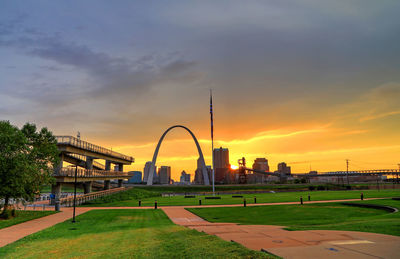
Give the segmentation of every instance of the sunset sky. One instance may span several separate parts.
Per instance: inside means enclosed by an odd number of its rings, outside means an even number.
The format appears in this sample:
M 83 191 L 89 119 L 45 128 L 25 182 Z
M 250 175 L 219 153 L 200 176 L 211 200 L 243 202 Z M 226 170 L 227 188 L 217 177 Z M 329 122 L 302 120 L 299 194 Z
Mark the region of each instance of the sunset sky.
M 346 170 L 345 159 L 350 159 L 350 169 L 398 168 L 400 161 L 400 0 L 276 1 L 45 1 L 5 1 L 0 2 L 0 120 L 7 120 L 19 126 L 29 121 L 47 127 L 57 135 L 75 135 L 79 130 L 83 139 L 135 157 L 136 162 L 126 169 L 142 171 L 145 162 L 151 160 L 158 139 L 169 126 L 180 124 L 189 127 L 200 141 L 207 164 L 211 164 L 209 89 L 213 89 L 215 128 L 215 146 L 229 148 L 231 164 L 237 165 L 237 160 L 243 156 L 251 163 L 256 157 L 266 157 L 269 161 L 271 170 L 276 170 L 277 163 L 284 161 L 291 165 L 293 173 L 302 173 L 310 171 Z M 176 129 L 167 136 L 161 148 L 157 165 L 171 165 L 174 180 L 179 180 L 180 171 L 194 172 L 198 155 L 190 135 L 181 129 Z

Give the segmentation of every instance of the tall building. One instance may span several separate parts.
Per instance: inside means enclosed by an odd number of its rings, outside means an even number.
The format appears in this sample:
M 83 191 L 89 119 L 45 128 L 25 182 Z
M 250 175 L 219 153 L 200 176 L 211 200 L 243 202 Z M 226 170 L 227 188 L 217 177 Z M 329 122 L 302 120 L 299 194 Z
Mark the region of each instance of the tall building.
M 151 165 L 151 163 L 153 162 L 149 161 L 147 162 L 146 162 L 143 172 L 144 176 L 143 174 L 143 182 L 147 183 L 148 178 Z M 155 167 L 153 174 L 153 181 L 154 183 L 158 182 L 157 180 L 157 176 L 156 169 Z
M 291 175 L 291 168 L 290 166 L 286 166 L 288 165 L 284 162 L 282 162 L 278 164 L 278 168 L 277 172 L 280 174 L 289 175 Z
M 230 168 L 229 157 L 229 151 L 227 148 L 223 148 L 221 147 L 213 150 L 214 165 L 212 166 L 215 168 Z
M 169 166 L 161 166 L 159 169 L 158 173 L 159 183 L 162 184 L 170 184 L 171 180 L 171 167 Z
M 197 184 L 202 185 L 204 184 L 203 173 L 201 168 L 200 157 L 197 161 L 197 169 L 195 170 L 194 183 Z M 211 185 L 212 183 L 212 171 L 211 166 L 206 166 L 209 179 L 210 183 Z
M 180 178 L 180 183 L 189 184 L 190 184 L 190 182 L 191 174 L 188 174 L 184 171 L 182 171 Z
M 229 158 L 229 149 L 220 147 L 213 150 L 214 163 L 215 181 L 217 183 L 231 183 L 230 167 Z

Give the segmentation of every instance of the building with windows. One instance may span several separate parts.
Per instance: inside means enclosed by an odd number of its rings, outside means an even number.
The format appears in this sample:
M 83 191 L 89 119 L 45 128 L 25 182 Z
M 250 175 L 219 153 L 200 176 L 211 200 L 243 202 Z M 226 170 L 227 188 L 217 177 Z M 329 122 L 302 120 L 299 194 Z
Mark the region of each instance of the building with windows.
M 229 149 L 220 147 L 213 150 L 214 164 L 215 179 L 215 183 L 223 184 L 224 183 L 232 183 L 233 181 L 230 168 L 231 166 L 229 160 Z
M 158 175 L 158 179 L 160 184 L 170 184 L 171 182 L 171 167 L 169 166 L 162 166 L 159 168 Z
M 151 163 L 153 162 L 149 161 L 147 162 L 146 162 L 143 172 L 143 182 L 147 183 L 148 178 L 151 165 Z M 155 167 L 153 174 L 153 181 L 154 183 L 158 182 L 156 169 Z
M 185 184 L 190 184 L 191 180 L 190 177 L 191 179 L 191 174 L 187 174 L 184 170 L 183 172 L 182 170 L 180 178 L 180 183 Z
M 269 168 L 268 161 L 266 158 L 256 158 L 253 163 L 252 168 L 255 170 L 266 172 L 269 172 Z M 253 183 L 251 182 L 258 183 L 262 183 L 266 181 L 268 176 L 266 175 L 261 174 L 257 173 L 253 173 L 253 179 L 249 179 L 249 183 Z

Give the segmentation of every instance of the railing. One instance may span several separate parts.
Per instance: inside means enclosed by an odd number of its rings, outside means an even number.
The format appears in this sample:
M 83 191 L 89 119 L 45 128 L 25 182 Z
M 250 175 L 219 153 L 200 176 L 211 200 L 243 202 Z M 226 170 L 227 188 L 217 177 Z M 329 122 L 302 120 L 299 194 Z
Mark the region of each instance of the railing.
M 97 178 L 106 177 L 126 177 L 128 178 L 134 175 L 132 174 L 127 172 L 115 171 L 109 171 L 90 169 L 86 169 L 78 168 L 77 171 L 77 177 L 85 177 L 94 178 L 99 177 Z M 75 177 L 75 172 L 76 168 L 74 167 L 66 167 L 54 172 L 54 176 Z
M 127 190 L 129 188 L 122 187 L 118 187 L 120 188 L 115 188 L 107 190 L 90 193 L 86 194 L 78 195 L 76 197 L 76 205 L 79 205 L 91 200 L 92 200 L 105 196 L 115 193 Z M 70 197 L 60 199 L 60 205 L 66 206 L 69 207 L 73 206 L 73 202 L 74 198 L 70 196 Z
M 127 156 L 122 154 L 103 147 L 89 143 L 85 141 L 79 140 L 78 138 L 71 136 L 55 136 L 58 144 L 65 144 L 74 146 L 82 149 L 89 150 L 93 152 L 104 154 L 114 157 L 118 158 L 132 162 L 134 162 L 134 158 L 130 156 Z
M 76 159 L 86 162 L 86 156 L 81 155 L 77 154 L 71 154 L 73 153 L 67 155 L 70 156 Z M 93 160 L 93 166 L 95 166 L 102 169 L 103 170 L 105 169 L 105 165 L 102 164 L 98 162 Z

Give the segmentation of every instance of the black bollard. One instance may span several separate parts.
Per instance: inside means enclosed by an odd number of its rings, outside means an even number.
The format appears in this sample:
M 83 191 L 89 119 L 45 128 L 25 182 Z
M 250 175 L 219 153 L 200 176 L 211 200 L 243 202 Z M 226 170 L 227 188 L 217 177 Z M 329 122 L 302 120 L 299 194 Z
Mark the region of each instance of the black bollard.
M 311 199 L 309 194 L 308 197 L 308 201 L 312 200 Z
M 155 201 L 154 208 L 157 209 L 157 201 Z
M 202 205 L 202 202 L 200 198 L 199 201 L 199 205 Z
M 60 211 L 60 201 L 56 201 L 55 204 L 55 211 Z
M 365 199 L 364 198 L 364 196 L 362 192 L 361 194 L 361 200 Z
M 141 200 L 139 200 L 138 202 L 139 208 L 141 205 Z
M 254 203 L 257 203 L 257 200 L 255 196 L 254 199 Z
M 246 199 L 244 199 L 243 202 L 243 206 L 246 207 Z
M 301 195 L 300 200 L 301 205 L 303 205 L 303 199 Z

